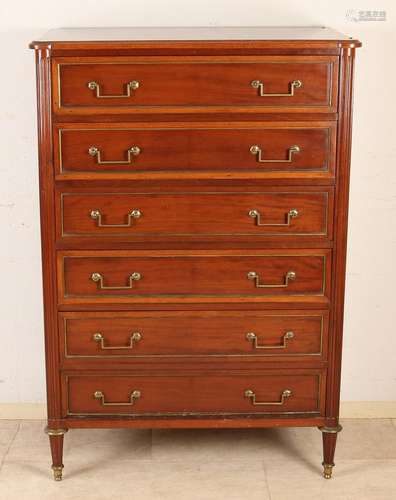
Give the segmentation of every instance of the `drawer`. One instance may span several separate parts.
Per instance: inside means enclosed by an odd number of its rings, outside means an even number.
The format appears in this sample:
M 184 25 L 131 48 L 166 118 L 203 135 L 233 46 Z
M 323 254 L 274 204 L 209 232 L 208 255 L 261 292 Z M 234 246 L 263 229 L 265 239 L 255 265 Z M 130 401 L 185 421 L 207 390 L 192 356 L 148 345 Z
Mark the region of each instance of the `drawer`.
M 87 173 L 100 175 L 112 173 L 145 173 L 158 174 L 164 172 L 184 173 L 227 172 L 281 173 L 285 176 L 292 174 L 300 175 L 318 173 L 329 176 L 334 175 L 335 147 L 335 124 L 328 122 L 323 124 L 273 123 L 268 122 L 246 125 L 236 124 L 218 125 L 165 124 L 161 127 L 149 124 L 139 126 L 117 124 L 97 125 L 85 125 L 80 127 L 63 125 L 55 130 L 55 166 L 57 174 L 68 174 Z
M 178 301 L 198 297 L 216 298 L 263 297 L 287 298 L 291 300 L 297 296 L 314 297 L 328 295 L 328 274 L 330 270 L 330 250 L 286 250 L 278 251 L 272 250 L 259 252 L 231 251 L 181 251 L 169 253 L 164 251 L 130 251 L 62 252 L 58 254 L 59 276 L 59 301 L 66 303 L 73 299 L 115 302 L 124 301 L 131 302 L 174 298 Z
M 55 112 L 68 113 L 84 113 L 95 111 L 102 113 L 138 112 L 151 113 L 171 110 L 183 112 L 192 109 L 211 113 L 216 108 L 224 108 L 228 111 L 244 111 L 249 107 L 261 110 L 290 111 L 309 111 L 330 112 L 336 110 L 337 92 L 338 58 L 322 56 L 220 57 L 197 57 L 191 58 L 182 57 L 118 58 L 60 58 L 55 60 L 53 66 L 53 91 Z
M 328 312 L 296 311 L 274 312 L 250 311 L 246 312 L 230 311 L 198 311 L 174 312 L 164 311 L 140 312 L 130 312 L 80 313 L 76 312 L 60 314 L 60 323 L 62 354 L 63 359 L 82 358 L 132 358 L 136 360 L 140 358 L 216 357 L 225 356 L 299 358 L 306 355 L 320 358 L 325 354 L 327 342 L 328 320 Z
M 265 191 L 253 193 L 186 192 L 178 193 L 162 191 L 158 193 L 93 192 L 66 192 L 58 193 L 58 213 L 57 230 L 58 238 L 82 237 L 113 240 L 138 241 L 148 237 L 155 239 L 170 237 L 241 236 L 263 237 L 272 235 L 293 237 L 308 236 L 332 237 L 332 219 L 333 191 L 328 189 L 317 192 L 293 192 Z
M 321 373 L 311 372 L 300 374 L 293 372 L 286 373 L 252 374 L 198 375 L 157 375 L 153 373 L 133 375 L 70 375 L 66 377 L 63 402 L 65 415 L 151 415 L 228 414 L 277 413 L 281 414 L 296 413 L 322 413 L 322 381 Z

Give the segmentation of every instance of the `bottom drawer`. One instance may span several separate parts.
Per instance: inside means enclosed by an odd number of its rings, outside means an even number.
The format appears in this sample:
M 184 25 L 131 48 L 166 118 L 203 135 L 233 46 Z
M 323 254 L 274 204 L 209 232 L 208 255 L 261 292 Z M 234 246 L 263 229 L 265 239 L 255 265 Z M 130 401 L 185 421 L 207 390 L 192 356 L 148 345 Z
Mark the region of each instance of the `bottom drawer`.
M 318 414 L 322 413 L 323 373 L 316 371 L 304 372 L 297 370 L 288 373 L 282 372 L 232 374 L 190 375 L 97 375 L 68 375 L 65 380 L 64 415 L 164 415 L 251 414 L 277 414 L 312 413 Z

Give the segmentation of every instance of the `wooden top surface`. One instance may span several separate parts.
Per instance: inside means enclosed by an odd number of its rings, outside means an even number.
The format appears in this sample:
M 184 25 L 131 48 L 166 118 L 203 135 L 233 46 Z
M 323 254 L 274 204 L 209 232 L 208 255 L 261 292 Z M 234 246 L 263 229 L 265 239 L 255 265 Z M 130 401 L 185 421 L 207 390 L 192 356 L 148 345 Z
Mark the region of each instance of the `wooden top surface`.
M 51 30 L 35 41 L 29 46 L 36 48 L 44 45 L 61 46 L 76 44 L 88 46 L 92 44 L 100 44 L 107 45 L 112 43 L 135 44 L 147 42 L 229 42 L 235 41 L 248 42 L 303 42 L 337 42 L 351 46 L 359 46 L 360 42 L 328 27 L 317 27 L 134 27 L 104 28 L 63 28 Z

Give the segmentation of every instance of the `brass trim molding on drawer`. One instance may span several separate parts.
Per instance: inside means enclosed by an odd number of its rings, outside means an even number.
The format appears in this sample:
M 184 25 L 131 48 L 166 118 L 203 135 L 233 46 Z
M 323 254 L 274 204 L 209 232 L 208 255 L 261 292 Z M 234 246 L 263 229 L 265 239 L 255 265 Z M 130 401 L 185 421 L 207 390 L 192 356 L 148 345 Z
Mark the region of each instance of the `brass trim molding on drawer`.
M 263 301 L 285 299 L 295 301 L 300 296 L 313 298 L 329 296 L 330 286 L 327 275 L 331 252 L 327 250 L 279 251 L 260 252 L 234 251 L 209 252 L 195 251 L 174 252 L 160 251 L 103 251 L 81 252 L 72 251 L 58 252 L 58 283 L 59 301 L 64 304 L 94 301 L 104 303 L 135 302 L 155 300 L 159 302 L 196 300 L 208 298 L 225 300 L 259 298 Z M 248 275 L 253 265 L 259 270 L 265 267 L 267 277 L 272 271 L 275 264 L 280 267 L 274 275 L 267 278 L 274 286 L 269 289 L 258 289 Z M 109 277 L 118 289 L 102 291 L 90 284 L 93 273 L 100 272 L 102 276 L 112 275 L 116 269 L 117 278 Z M 298 277 L 290 287 L 276 286 L 283 275 L 292 265 Z M 131 273 L 140 273 L 140 280 L 132 289 L 136 293 L 129 293 L 123 283 Z M 203 277 L 192 282 L 189 277 L 193 267 L 195 275 L 199 271 Z M 219 271 L 219 266 L 228 272 Z
M 264 189 L 257 192 L 220 192 L 202 191 L 186 192 L 182 191 L 172 192 L 93 192 L 73 191 L 57 193 L 57 201 L 60 205 L 60 211 L 57 218 L 57 230 L 58 238 L 82 237 L 111 239 L 123 237 L 132 242 L 134 236 L 148 236 L 153 235 L 157 237 L 178 236 L 188 237 L 223 236 L 239 236 L 264 238 L 269 236 L 290 237 L 302 236 L 332 237 L 332 220 L 333 202 L 333 192 L 331 188 L 324 188 L 320 191 L 269 191 Z M 118 224 L 101 221 L 103 217 L 112 216 L 112 211 L 117 211 L 120 203 L 125 204 L 124 199 L 129 203 L 117 217 Z M 316 231 L 297 230 L 302 223 L 319 226 Z M 283 199 L 282 207 L 276 210 L 273 202 Z M 293 214 L 291 219 L 289 207 L 292 203 L 298 207 Z M 181 230 L 165 230 L 167 225 L 171 228 L 179 225 Z M 213 203 L 213 215 L 207 210 Z M 65 219 L 67 219 L 69 229 L 65 231 Z M 65 202 L 68 198 L 69 202 L 65 213 Z M 107 207 L 105 212 L 102 208 L 103 203 Z M 237 229 L 237 218 L 241 229 Z M 155 202 L 159 207 L 154 210 Z M 147 223 L 151 229 L 146 229 Z M 139 223 L 135 220 L 142 218 Z
M 151 174 L 154 178 L 162 173 L 187 173 L 199 175 L 206 172 L 219 173 L 275 173 L 287 178 L 289 174 L 322 174 L 330 177 L 334 176 L 335 160 L 336 122 L 270 122 L 232 123 L 168 123 L 161 126 L 154 123 L 123 125 L 117 123 L 101 124 L 66 124 L 56 125 L 54 129 L 54 148 L 55 170 L 57 175 L 64 176 L 88 174 L 102 176 L 106 174 Z M 277 158 L 260 164 L 256 154 L 252 154 L 252 144 L 260 143 L 260 148 L 273 148 L 274 152 L 268 153 Z M 95 142 L 95 150 L 107 150 L 116 148 L 115 152 L 105 153 L 116 158 L 113 162 L 107 160 L 101 166 L 90 152 Z M 281 156 L 286 156 L 291 143 L 299 143 L 299 154 L 290 161 L 280 161 Z M 137 143 L 139 152 L 132 161 L 126 160 L 133 157 L 127 152 Z M 162 142 L 167 142 L 167 154 L 164 156 Z M 221 143 L 228 147 L 218 150 Z M 202 148 L 204 142 L 206 147 Z
M 324 343 L 327 339 L 328 325 L 328 313 L 307 311 L 303 313 L 289 312 L 279 313 L 256 311 L 250 311 L 248 315 L 234 312 L 198 312 L 189 311 L 182 313 L 154 311 L 150 313 L 62 313 L 59 318 L 60 342 L 63 347 L 62 355 L 66 360 L 81 359 L 120 359 L 217 358 L 287 358 L 288 360 L 304 358 L 321 358 L 327 354 Z M 283 337 L 292 330 L 294 341 L 284 348 L 280 343 Z M 98 345 L 98 339 L 103 343 L 105 339 L 114 339 L 112 350 L 108 345 L 103 352 Z M 251 340 L 252 330 L 261 343 L 257 350 Z M 305 345 L 305 352 L 300 348 L 295 347 Z M 101 337 L 95 338 L 99 331 Z M 235 352 L 239 346 L 240 352 Z M 190 350 L 186 348 L 188 342 Z M 235 338 L 235 343 L 230 342 Z
M 226 376 L 220 373 L 214 373 L 209 376 L 184 375 L 166 374 L 141 374 L 137 375 L 104 373 L 96 374 L 86 373 L 79 375 L 66 374 L 63 378 L 64 395 L 63 400 L 64 416 L 71 416 L 137 416 L 203 416 L 220 414 L 226 416 L 249 414 L 270 415 L 278 414 L 287 415 L 305 414 L 310 415 L 321 415 L 324 410 L 324 385 L 326 377 L 325 372 L 311 369 L 295 371 L 285 370 L 277 372 L 272 371 L 250 374 L 235 374 L 230 371 Z M 174 410 L 142 411 L 140 406 L 147 403 L 146 392 L 143 386 L 148 384 L 155 394 L 162 380 L 169 383 L 173 380 L 178 385 L 186 378 L 190 379 L 197 378 L 208 384 L 208 380 L 203 381 L 202 379 L 212 379 L 213 387 L 216 391 L 215 379 L 221 380 L 230 379 L 227 387 L 231 387 L 232 380 L 244 379 L 243 388 L 235 388 L 239 405 L 247 407 L 237 411 L 224 407 L 230 404 L 225 401 L 218 403 L 218 409 L 209 411 L 186 410 L 187 404 L 183 403 L 183 410 L 178 411 Z M 295 398 L 302 398 L 301 389 L 295 390 L 304 377 L 315 381 L 316 389 L 309 388 L 315 392 L 315 401 L 314 406 L 318 409 L 309 409 L 287 410 L 287 406 L 293 403 L 292 398 L 287 404 L 281 405 L 277 402 L 263 406 L 255 406 L 251 404 L 251 398 L 246 396 L 246 389 L 252 389 L 244 385 L 249 384 L 255 388 L 267 378 L 272 379 L 286 379 L 280 385 L 280 395 L 285 389 L 284 384 L 289 383 L 291 391 Z M 77 396 L 78 401 L 70 402 L 70 380 L 79 380 L 88 384 L 89 388 L 83 388 L 80 394 L 85 392 L 89 399 L 86 403 L 89 407 L 98 405 L 97 401 L 103 401 L 106 397 L 110 400 L 111 396 L 107 396 L 106 391 L 102 386 L 107 386 L 106 379 L 128 380 L 133 378 L 133 385 L 128 394 L 131 401 L 110 402 L 110 408 L 103 407 L 103 411 L 70 411 L 72 406 L 80 406 L 81 395 Z M 119 411 L 111 411 L 118 406 L 131 406 L 131 412 Z M 179 402 L 172 399 L 171 406 L 178 406 Z M 204 401 L 209 396 L 206 385 Z M 306 390 L 303 393 L 303 398 L 308 400 Z M 159 408 L 163 407 L 163 403 L 155 403 Z M 190 398 L 189 394 L 184 391 L 180 392 Z M 223 397 L 219 390 L 219 400 Z M 93 385 L 89 380 L 95 379 Z M 155 396 L 148 398 L 152 401 Z M 271 405 L 276 409 L 270 410 Z M 154 387 L 153 380 L 157 386 Z M 133 393 L 137 394 L 133 398 Z
M 108 114 L 182 112 L 212 113 L 217 111 L 238 112 L 302 112 L 306 111 L 321 112 L 336 112 L 338 84 L 338 56 L 292 56 L 237 56 L 151 57 L 149 61 L 136 57 L 113 57 L 55 58 L 52 71 L 54 109 L 57 114 L 73 113 L 86 114 L 100 112 Z M 110 91 L 97 89 L 103 85 L 112 87 Z M 112 73 L 107 73 L 102 69 L 112 65 Z M 201 92 L 195 90 L 198 80 Z M 207 89 L 202 93 L 202 84 Z M 123 70 L 130 65 L 130 71 Z

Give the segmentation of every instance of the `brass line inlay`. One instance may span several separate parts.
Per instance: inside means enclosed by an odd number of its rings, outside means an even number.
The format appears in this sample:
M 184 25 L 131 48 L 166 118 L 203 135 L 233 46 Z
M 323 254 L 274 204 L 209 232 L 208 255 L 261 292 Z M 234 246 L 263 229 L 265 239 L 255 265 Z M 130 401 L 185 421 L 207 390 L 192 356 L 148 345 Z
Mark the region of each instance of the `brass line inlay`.
M 195 60 L 187 61 L 124 61 L 111 62 L 103 61 L 89 61 L 68 63 L 56 62 L 57 66 L 57 83 L 58 109 L 66 107 L 62 104 L 61 89 L 61 77 L 60 72 L 62 66 L 95 65 L 157 65 L 168 64 L 172 65 L 183 64 L 226 64 L 224 65 L 245 64 L 317 64 L 325 66 L 327 71 L 326 94 L 327 100 L 327 104 L 297 104 L 285 106 L 281 104 L 277 105 L 260 105 L 254 104 L 232 106 L 239 108 L 279 108 L 292 107 L 311 108 L 321 108 L 332 107 L 333 74 L 336 66 L 339 70 L 337 60 L 333 60 L 329 61 L 329 59 L 312 61 L 303 60 L 299 61 L 296 57 L 285 61 L 242 60 L 232 61 L 218 61 L 209 60 L 199 61 Z M 197 105 L 193 106 L 185 104 L 183 105 L 134 105 L 133 108 L 184 108 L 189 107 L 202 108 L 231 107 L 231 105 Z M 84 107 L 93 108 L 94 106 L 85 105 L 79 106 L 73 105 L 72 108 Z M 114 107 L 124 107 L 115 105 Z
M 99 236 L 92 233 L 66 233 L 64 230 L 64 198 L 68 196 L 95 196 L 102 195 L 107 196 L 116 194 L 119 195 L 131 195 L 141 197 L 156 195 L 159 197 L 163 195 L 176 195 L 180 196 L 187 195 L 192 195 L 196 196 L 203 195 L 217 196 L 230 195 L 259 195 L 272 194 L 281 195 L 286 194 L 305 195 L 310 194 L 323 196 L 325 198 L 324 207 L 324 231 L 320 231 L 311 233 L 307 232 L 285 232 L 245 233 L 199 233 L 198 237 L 205 236 L 258 236 L 262 237 L 275 236 L 328 236 L 329 195 L 329 191 L 288 191 L 274 192 L 270 191 L 250 192 L 213 192 L 209 191 L 199 192 L 147 192 L 141 193 L 121 192 L 113 193 L 109 192 L 93 193 L 86 193 L 76 192 L 60 193 L 61 237 L 83 236 L 94 238 Z M 155 235 L 182 236 L 197 236 L 197 233 L 180 233 L 166 232 L 164 233 L 155 231 Z M 130 233 L 113 233 L 109 234 L 101 234 L 100 237 L 115 237 L 124 236 Z M 134 218 L 139 218 L 142 214 L 141 210 L 135 209 L 131 213 Z M 286 224 L 256 224 L 261 226 L 265 225 L 278 227 L 279 226 L 287 225 L 287 221 Z M 256 210 L 251 210 L 249 214 L 253 219 L 253 212 L 259 213 L 258 221 L 262 215 Z M 144 233 L 134 232 L 135 237 L 154 233 Z M 125 227 L 121 225 L 107 225 L 107 227 Z M 289 210 L 290 218 L 296 217 L 299 215 L 291 214 Z
M 323 353 L 324 314 L 316 315 L 289 315 L 288 313 L 287 318 L 320 318 L 320 347 L 318 352 L 310 353 L 271 353 L 265 352 L 257 354 L 253 353 L 229 354 L 225 353 L 221 354 L 139 354 L 105 355 L 80 355 L 74 354 L 72 355 L 68 353 L 68 343 L 67 341 L 68 329 L 67 325 L 69 321 L 73 321 L 73 318 L 63 317 L 64 352 L 66 359 L 83 358 L 93 358 L 102 359 L 111 358 L 117 358 L 121 357 L 126 358 L 181 358 L 192 357 L 203 358 L 212 357 L 216 358 L 233 357 L 243 357 L 252 358 L 278 356 L 321 356 Z M 267 317 L 283 317 L 283 315 L 268 315 Z M 109 317 L 103 316 L 104 319 Z
M 318 257 L 323 260 L 322 283 L 322 288 L 320 293 L 310 293 L 302 292 L 290 294 L 290 297 L 297 296 L 324 296 L 324 292 L 326 288 L 326 273 L 327 255 L 315 254 L 287 254 L 265 255 L 261 254 L 247 255 L 245 254 L 236 256 L 222 255 L 205 255 L 205 258 L 243 257 Z M 92 255 L 88 256 L 78 255 L 62 255 L 62 267 L 61 267 L 63 290 L 63 298 L 67 298 L 74 297 L 83 299 L 92 298 L 97 300 L 106 299 L 113 297 L 123 297 L 143 298 L 143 295 L 129 295 L 123 294 L 118 296 L 78 295 L 65 295 L 66 287 L 65 275 L 64 271 L 65 267 L 64 263 L 66 258 L 77 259 L 91 259 L 96 257 Z M 172 259 L 184 259 L 201 257 L 203 256 L 192 255 L 188 256 L 184 255 L 168 255 L 164 256 L 160 255 L 156 256 L 140 256 L 147 259 L 155 258 Z M 215 294 L 196 294 L 188 296 L 196 298 L 203 297 L 209 298 L 236 297 L 240 297 L 242 294 L 229 294 L 225 295 Z M 187 294 L 151 294 L 144 297 L 159 298 L 184 298 Z M 270 295 L 264 296 L 254 294 L 243 294 L 244 297 L 252 297 L 265 298 L 274 297 Z M 124 256 L 114 256 L 119 259 L 128 258 Z M 107 256 L 100 256 L 97 258 L 111 258 Z M 257 279 L 252 274 L 252 279 Z M 92 273 L 99 275 L 101 273 Z
M 62 141 L 62 134 L 71 131 L 104 131 L 108 132 L 115 131 L 138 131 L 147 130 L 152 131 L 195 130 L 258 130 L 254 127 L 244 127 L 238 126 L 238 128 L 233 129 L 225 127 L 221 128 L 215 127 L 196 128 L 192 127 L 187 128 L 175 127 L 138 128 L 134 127 L 124 128 L 104 128 L 100 127 L 90 128 L 58 128 L 59 158 L 59 168 L 61 173 L 66 173 L 71 172 L 76 174 L 87 173 L 101 174 L 118 173 L 131 173 L 128 171 L 111 169 L 107 171 L 99 170 L 95 171 L 85 170 L 65 170 L 63 166 Z M 259 130 L 323 130 L 326 135 L 325 140 L 327 147 L 324 151 L 327 153 L 324 165 L 322 166 L 310 168 L 294 168 L 290 170 L 284 169 L 266 168 L 265 172 L 291 173 L 296 172 L 320 172 L 322 173 L 329 172 L 329 164 L 328 157 L 330 158 L 335 150 L 331 140 L 333 129 L 332 127 L 303 126 L 299 127 L 291 127 L 286 125 L 278 128 L 265 127 Z M 144 172 L 149 172 L 153 174 L 167 172 L 178 173 L 180 169 L 171 170 L 167 171 L 163 170 L 151 170 L 145 169 L 143 170 L 134 170 L 133 173 Z M 210 169 L 209 167 L 208 171 L 224 171 L 227 169 Z M 257 168 L 256 171 L 263 172 L 262 169 Z M 242 167 L 235 170 L 237 171 L 242 170 Z M 256 169 L 252 168 L 247 170 L 253 171 Z
M 66 391 L 66 415 L 71 416 L 100 416 L 104 417 L 109 416 L 160 416 L 182 416 L 229 415 L 244 415 L 248 413 L 247 411 L 243 412 L 172 412 L 164 413 L 160 412 L 142 413 L 119 413 L 87 412 L 83 413 L 77 412 L 70 412 L 69 405 L 69 375 L 66 375 L 65 378 L 67 390 Z M 284 411 L 272 412 L 268 411 L 262 412 L 254 412 L 254 415 L 261 415 L 259 414 L 267 415 L 276 414 L 289 415 L 322 414 L 320 407 L 320 393 L 322 385 L 322 373 L 315 373 L 311 375 L 317 378 L 317 397 L 316 404 L 319 410 L 299 411 Z M 143 377 L 146 375 L 133 375 L 134 378 L 139 376 Z M 97 376 L 95 375 L 85 375 L 85 377 L 90 376 Z M 110 376 L 112 375 L 107 375 L 101 374 L 101 376 Z M 121 375 L 127 377 L 129 375 Z

